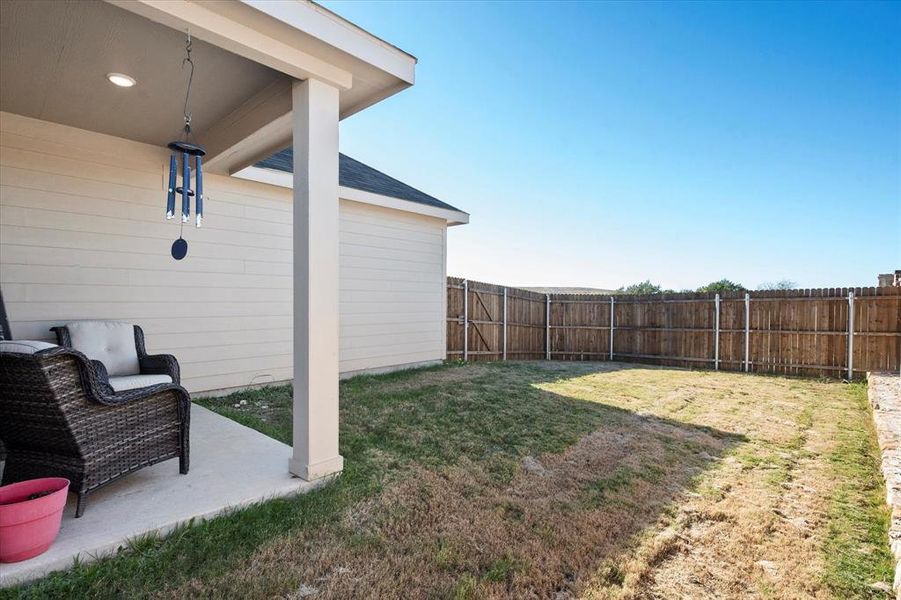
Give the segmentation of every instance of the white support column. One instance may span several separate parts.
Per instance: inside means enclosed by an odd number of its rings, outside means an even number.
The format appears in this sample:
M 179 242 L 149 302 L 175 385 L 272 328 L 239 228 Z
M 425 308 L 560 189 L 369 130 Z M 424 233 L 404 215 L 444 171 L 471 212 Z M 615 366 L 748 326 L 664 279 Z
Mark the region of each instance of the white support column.
M 614 297 L 610 295 L 610 311 L 609 344 L 609 360 L 612 361 L 614 357 L 614 312 L 615 304 Z
M 719 353 L 720 331 L 720 296 L 717 292 L 715 296 L 715 337 L 714 350 L 715 354 L 714 361 L 715 370 L 719 370 Z
M 744 354 L 744 371 L 749 373 L 750 357 L 750 294 L 746 292 L 745 297 L 745 307 L 744 305 L 745 317 Z
M 469 297 L 468 280 L 464 280 L 463 284 L 464 304 L 463 316 L 464 334 L 463 361 L 468 361 L 468 344 L 469 322 L 469 309 L 468 311 Z
M 853 357 L 854 335 L 854 293 L 852 291 L 848 293 L 848 344 L 847 377 L 849 381 L 853 379 Z
M 338 196 L 338 89 L 315 79 L 294 82 L 292 90 L 293 145 L 293 286 L 294 330 L 293 455 L 289 463 L 290 472 L 306 480 L 314 480 L 341 471 L 344 466 L 338 444 L 339 427 L 338 300 L 338 239 L 339 219 Z
M 550 298 L 549 294 L 546 294 L 546 360 L 551 360 L 550 339 Z
M 508 310 L 508 291 L 506 287 L 504 287 L 503 296 L 503 360 L 506 361 L 507 359 L 507 332 Z

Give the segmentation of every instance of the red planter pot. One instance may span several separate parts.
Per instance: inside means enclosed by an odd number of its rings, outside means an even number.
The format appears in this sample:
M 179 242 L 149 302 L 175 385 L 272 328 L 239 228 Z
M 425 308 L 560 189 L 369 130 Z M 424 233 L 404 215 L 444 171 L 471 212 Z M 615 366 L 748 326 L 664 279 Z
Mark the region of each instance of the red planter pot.
M 20 482 L 0 487 L 0 563 L 12 563 L 35 557 L 48 549 L 58 535 L 70 481 L 64 478 L 43 478 Z M 32 499 L 28 496 L 46 492 L 51 492 L 46 495 Z

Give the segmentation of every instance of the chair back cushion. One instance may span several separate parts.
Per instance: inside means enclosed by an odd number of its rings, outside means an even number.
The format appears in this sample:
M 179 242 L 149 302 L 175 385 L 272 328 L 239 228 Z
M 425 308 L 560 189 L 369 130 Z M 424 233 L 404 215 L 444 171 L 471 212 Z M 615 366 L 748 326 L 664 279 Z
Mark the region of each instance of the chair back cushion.
M 102 362 L 111 377 L 140 374 L 140 369 L 135 340 L 134 326 L 130 323 L 115 321 L 78 321 L 65 324 L 71 340 L 72 348 L 84 354 L 90 359 Z
M 45 349 L 56 347 L 56 345 L 51 343 L 39 341 L 25 340 L 0 340 L 0 352 L 10 352 L 24 354 L 32 354 Z

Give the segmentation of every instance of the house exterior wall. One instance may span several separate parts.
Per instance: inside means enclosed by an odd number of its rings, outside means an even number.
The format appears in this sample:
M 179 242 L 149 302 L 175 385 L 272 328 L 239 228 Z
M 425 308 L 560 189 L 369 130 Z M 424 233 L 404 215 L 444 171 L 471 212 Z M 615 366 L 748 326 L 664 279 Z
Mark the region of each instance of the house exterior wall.
M 446 328 L 446 226 L 443 220 L 355 202 L 342 201 L 340 231 L 340 369 L 344 374 L 399 365 L 408 365 L 444 359 Z
M 169 256 L 170 243 L 178 237 L 179 225 L 163 218 L 168 152 L 161 148 L 0 112 L 0 284 L 14 338 L 50 340 L 49 326 L 76 319 L 120 319 L 143 325 L 150 352 L 171 352 L 180 359 L 185 386 L 194 393 L 291 379 L 292 369 L 292 225 L 291 190 L 207 173 L 204 228 L 185 225 L 184 234 L 190 245 L 188 258 L 178 263 Z M 340 369 L 344 373 L 383 369 L 440 360 L 444 355 L 445 222 L 439 219 L 343 200 L 340 204 Z

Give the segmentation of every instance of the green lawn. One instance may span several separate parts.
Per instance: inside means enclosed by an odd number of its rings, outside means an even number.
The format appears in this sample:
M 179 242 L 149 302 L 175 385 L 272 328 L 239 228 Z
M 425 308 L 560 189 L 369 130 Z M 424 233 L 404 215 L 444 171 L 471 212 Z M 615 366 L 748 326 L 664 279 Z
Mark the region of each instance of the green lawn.
M 341 447 L 346 469 L 336 481 L 298 498 L 277 500 L 179 530 L 167 537 L 136 540 L 119 555 L 53 575 L 24 588 L 0 591 L 0 596 L 35 598 L 121 597 L 454 598 L 511 597 L 798 597 L 879 598 L 871 583 L 892 580 L 886 533 L 888 519 L 864 387 L 825 381 L 589 363 L 534 362 L 457 365 L 349 380 L 341 383 Z M 280 440 L 290 443 L 290 387 L 275 387 L 200 403 Z

